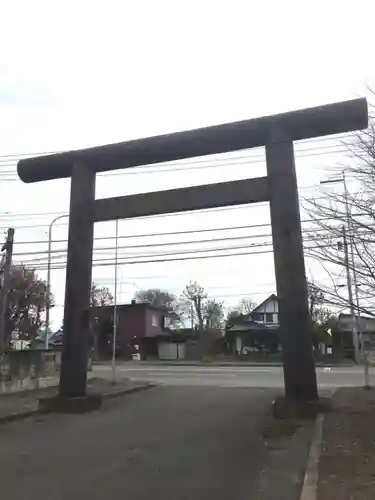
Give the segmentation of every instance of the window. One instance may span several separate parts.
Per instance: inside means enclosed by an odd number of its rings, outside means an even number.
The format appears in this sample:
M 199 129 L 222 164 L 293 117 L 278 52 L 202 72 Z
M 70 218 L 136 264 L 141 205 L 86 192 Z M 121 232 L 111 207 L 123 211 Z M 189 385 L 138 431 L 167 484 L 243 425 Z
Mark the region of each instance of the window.
M 153 327 L 157 327 L 159 326 L 158 317 L 157 315 L 153 314 L 151 319 L 151 323 Z
M 252 320 L 255 321 L 262 322 L 263 320 L 263 315 L 259 313 L 253 313 L 252 316 Z
M 273 320 L 273 313 L 266 313 L 265 316 L 265 323 L 271 323 L 275 322 Z
M 172 325 L 171 318 L 167 316 L 163 317 L 163 322 L 164 328 L 168 328 Z

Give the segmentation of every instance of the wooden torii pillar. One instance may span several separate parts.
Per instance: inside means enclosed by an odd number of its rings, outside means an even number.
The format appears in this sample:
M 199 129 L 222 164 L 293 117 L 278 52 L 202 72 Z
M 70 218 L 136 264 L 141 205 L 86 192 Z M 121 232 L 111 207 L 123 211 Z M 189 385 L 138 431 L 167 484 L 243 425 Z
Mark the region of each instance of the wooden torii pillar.
M 308 301 L 293 145 L 294 141 L 366 128 L 368 123 L 367 101 L 363 98 L 348 101 L 276 115 L 99 147 L 22 160 L 18 164 L 19 177 L 25 182 L 32 182 L 71 177 L 70 211 L 64 318 L 64 335 L 59 394 L 61 399 L 84 398 L 86 394 L 90 296 L 93 243 L 93 226 L 95 222 L 136 217 L 269 201 L 270 206 L 277 292 L 279 303 L 281 336 L 284 360 L 285 395 L 292 400 L 314 400 L 317 396 L 317 384 L 309 328 Z M 267 177 L 113 198 L 95 200 L 95 173 L 258 147 L 266 146 Z

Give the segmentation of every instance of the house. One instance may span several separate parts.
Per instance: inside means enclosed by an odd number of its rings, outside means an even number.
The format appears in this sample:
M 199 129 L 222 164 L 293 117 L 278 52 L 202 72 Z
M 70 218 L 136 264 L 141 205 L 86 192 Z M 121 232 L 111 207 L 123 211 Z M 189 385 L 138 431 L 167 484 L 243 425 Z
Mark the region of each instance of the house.
M 116 345 L 117 355 L 130 358 L 136 350 L 140 353 L 141 359 L 154 358 L 158 358 L 158 343 L 170 337 L 171 333 L 169 329 L 169 318 L 168 311 L 164 308 L 154 306 L 150 303 L 142 302 L 138 303 L 134 300 L 129 304 L 117 305 L 117 322 Z M 91 325 L 91 330 L 95 339 L 97 351 L 100 357 L 107 357 L 111 355 L 112 349 L 114 305 L 92 308 L 90 321 Z
M 56 349 L 61 348 L 63 340 L 63 329 L 61 328 L 55 332 L 49 331 L 48 334 L 48 349 Z M 45 339 L 45 331 L 41 331 L 38 336 L 30 341 L 29 348 L 32 350 L 45 350 L 46 346 Z
M 375 317 L 362 316 L 355 316 L 356 325 L 357 323 L 358 332 L 364 334 L 368 340 L 373 339 L 375 342 Z M 344 332 L 352 332 L 352 318 L 350 314 L 346 314 L 340 313 L 339 318 L 338 325 L 340 330 Z
M 361 317 L 355 316 L 356 325 L 359 336 L 359 343 L 363 340 L 364 344 L 364 348 L 368 354 L 371 362 L 375 362 L 375 318 L 361 315 Z M 352 338 L 352 331 L 353 327 L 352 322 L 352 318 L 350 314 L 340 313 L 338 321 L 338 327 L 347 343 L 350 343 L 351 348 L 353 349 Z
M 227 329 L 227 337 L 234 351 L 237 355 L 246 354 L 251 351 L 264 352 L 276 352 L 280 349 L 279 326 L 279 306 L 277 296 L 272 294 L 248 314 L 241 315 L 233 320 L 231 325 Z

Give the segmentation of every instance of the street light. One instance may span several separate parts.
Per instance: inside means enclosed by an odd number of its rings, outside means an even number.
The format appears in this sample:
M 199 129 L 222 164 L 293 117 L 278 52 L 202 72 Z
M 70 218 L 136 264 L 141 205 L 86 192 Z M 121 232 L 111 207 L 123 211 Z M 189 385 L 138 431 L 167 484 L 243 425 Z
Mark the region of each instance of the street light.
M 49 346 L 48 339 L 48 335 L 50 318 L 50 314 L 51 305 L 50 300 L 51 264 L 52 235 L 53 224 L 57 221 L 65 217 L 68 217 L 68 214 L 64 214 L 56 217 L 52 220 L 49 226 L 48 252 L 47 273 L 46 299 L 46 310 L 45 333 L 45 348 L 47 351 Z

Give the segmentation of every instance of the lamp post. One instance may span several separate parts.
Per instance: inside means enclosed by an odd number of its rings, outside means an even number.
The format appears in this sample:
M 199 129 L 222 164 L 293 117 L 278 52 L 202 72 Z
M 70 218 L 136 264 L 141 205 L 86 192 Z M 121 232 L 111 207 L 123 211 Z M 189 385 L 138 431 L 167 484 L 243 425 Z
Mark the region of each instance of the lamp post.
M 51 261 L 52 239 L 52 229 L 55 222 L 65 217 L 68 217 L 68 214 L 64 214 L 56 217 L 52 220 L 49 226 L 48 251 L 47 274 L 46 299 L 46 310 L 45 333 L 45 349 L 48 350 L 48 336 L 50 317 L 50 313 L 51 305 L 50 301 L 51 277 Z

